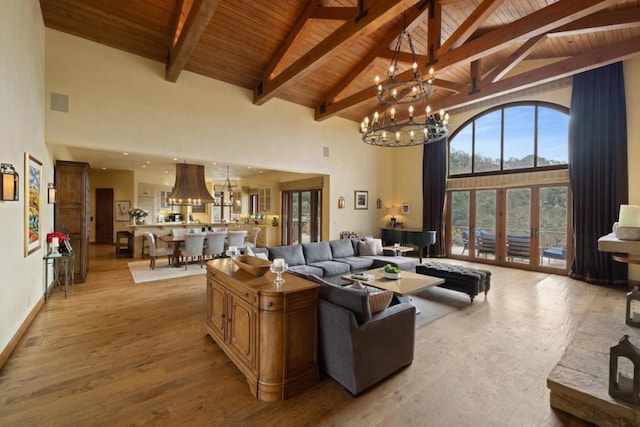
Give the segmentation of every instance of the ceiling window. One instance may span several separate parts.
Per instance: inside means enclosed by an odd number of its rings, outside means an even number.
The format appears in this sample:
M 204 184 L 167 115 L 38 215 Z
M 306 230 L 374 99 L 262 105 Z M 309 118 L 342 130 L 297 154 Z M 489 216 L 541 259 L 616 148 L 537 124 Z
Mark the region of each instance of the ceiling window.
M 523 102 L 509 104 L 484 112 L 474 117 L 460 127 L 451 137 L 449 143 L 449 177 L 480 174 L 498 174 L 526 170 L 567 168 L 568 162 L 568 109 L 557 105 L 541 102 Z

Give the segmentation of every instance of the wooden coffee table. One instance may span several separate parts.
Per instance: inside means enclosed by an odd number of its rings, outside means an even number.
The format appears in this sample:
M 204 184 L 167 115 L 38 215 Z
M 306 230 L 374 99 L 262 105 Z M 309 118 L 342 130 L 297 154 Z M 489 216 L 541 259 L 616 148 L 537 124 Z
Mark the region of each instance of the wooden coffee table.
M 401 271 L 401 279 L 385 279 L 383 269 L 379 268 L 366 271 L 363 273 L 375 277 L 370 280 L 364 280 L 353 278 L 350 274 L 342 276 L 342 279 L 353 282 L 358 281 L 365 285 L 372 286 L 380 289 L 392 291 L 401 302 L 406 302 L 411 303 L 409 296 L 424 289 L 443 284 L 446 280 L 439 278 L 415 273 L 407 271 Z M 421 312 L 416 308 L 416 315 Z
M 401 271 L 401 278 L 396 280 L 385 278 L 383 270 L 380 268 L 369 270 L 363 273 L 375 277 L 370 280 L 362 280 L 351 277 L 351 274 L 342 276 L 342 279 L 349 281 L 360 281 L 361 283 L 381 289 L 393 291 L 394 295 L 402 297 L 418 292 L 423 289 L 439 285 L 444 283 L 444 279 L 406 271 Z

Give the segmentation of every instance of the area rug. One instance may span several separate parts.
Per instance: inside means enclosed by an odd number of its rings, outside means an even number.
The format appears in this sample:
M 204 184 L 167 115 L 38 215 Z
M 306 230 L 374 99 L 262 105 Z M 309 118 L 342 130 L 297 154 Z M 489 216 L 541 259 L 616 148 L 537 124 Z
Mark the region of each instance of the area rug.
M 422 312 L 416 316 L 416 329 L 420 328 L 428 324 L 449 314 L 466 309 L 470 306 L 470 300 L 466 294 L 437 287 L 433 287 L 422 291 L 411 296 L 411 302 Z
M 135 284 L 146 282 L 164 280 L 196 275 L 205 274 L 206 272 L 206 267 L 201 268 L 197 265 L 189 265 L 186 271 L 183 267 L 178 268 L 171 266 L 169 266 L 167 261 L 158 259 L 154 270 L 149 267 L 150 260 L 131 262 L 127 263 L 133 280 Z

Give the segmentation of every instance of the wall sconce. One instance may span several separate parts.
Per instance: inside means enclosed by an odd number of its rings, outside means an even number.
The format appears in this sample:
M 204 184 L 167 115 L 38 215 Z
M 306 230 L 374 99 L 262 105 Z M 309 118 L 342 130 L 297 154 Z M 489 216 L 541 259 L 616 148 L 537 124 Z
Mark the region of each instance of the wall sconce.
M 19 201 L 19 175 L 12 164 L 0 163 L 0 173 L 2 181 L 2 184 L 0 188 L 0 201 Z
M 376 205 L 377 209 L 381 209 L 382 205 L 382 201 L 379 197 L 376 202 Z
M 340 196 L 338 200 L 338 208 L 341 209 L 345 208 L 345 198 L 342 196 Z
M 48 203 L 51 204 L 55 204 L 57 200 L 57 191 L 54 184 L 49 182 L 48 187 Z

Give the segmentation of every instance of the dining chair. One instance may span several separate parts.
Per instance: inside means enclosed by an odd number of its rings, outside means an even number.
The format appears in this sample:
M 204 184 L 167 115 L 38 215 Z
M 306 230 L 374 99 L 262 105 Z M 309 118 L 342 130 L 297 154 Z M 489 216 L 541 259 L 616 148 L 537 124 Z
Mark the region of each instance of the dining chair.
M 204 254 L 205 258 L 209 257 L 212 259 L 223 254 L 225 249 L 225 240 L 227 236 L 227 231 L 213 231 L 211 232 L 207 232 L 207 245 L 204 249 Z
M 258 236 L 261 230 L 259 227 L 252 227 L 245 238 L 245 246 L 247 246 L 253 248 L 257 247 L 257 244 Z
M 245 245 L 245 238 L 247 234 L 247 230 L 240 230 L 236 231 L 227 231 L 227 247 L 235 246 L 241 253 L 244 249 Z
M 145 231 L 144 236 L 147 243 L 150 259 L 150 268 L 154 271 L 157 257 L 160 256 L 167 256 L 169 265 L 171 264 L 171 257 L 173 252 L 170 248 L 164 247 L 157 248 L 154 234 Z
M 202 264 L 203 254 L 204 241 L 206 234 L 199 232 L 197 233 L 185 233 L 184 236 L 185 242 L 185 246 L 182 252 L 183 261 L 185 266 L 185 271 L 187 268 L 189 259 L 197 261 L 197 262 L 202 269 L 203 262 Z

